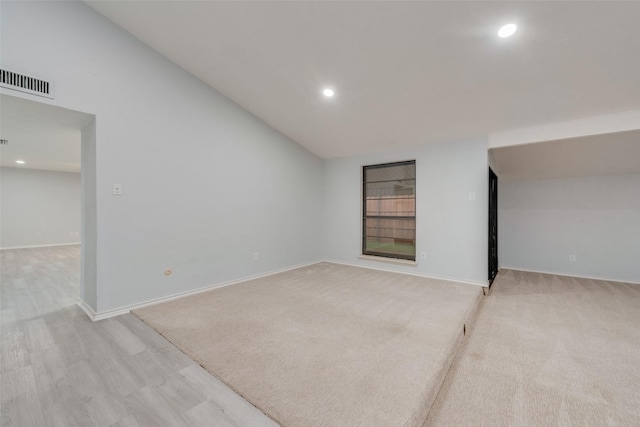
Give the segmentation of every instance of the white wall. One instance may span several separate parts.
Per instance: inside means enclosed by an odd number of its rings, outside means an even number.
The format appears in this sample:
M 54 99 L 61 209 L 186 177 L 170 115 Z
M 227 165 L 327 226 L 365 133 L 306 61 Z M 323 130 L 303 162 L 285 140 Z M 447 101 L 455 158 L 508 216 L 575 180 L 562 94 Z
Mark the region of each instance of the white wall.
M 50 101 L 2 89 L 4 93 L 41 101 L 96 115 L 95 165 L 96 175 L 97 302 L 92 308 L 98 313 L 182 292 L 322 259 L 322 161 L 146 46 L 80 2 L 1 2 L 2 65 L 49 79 L 55 83 L 56 100 Z M 112 196 L 112 184 L 122 184 L 123 196 Z M 260 260 L 253 261 L 252 252 L 260 251 Z M 170 277 L 162 273 L 168 268 L 174 269 Z
M 513 129 L 491 133 L 488 137 L 488 148 L 495 148 L 566 139 L 636 130 L 640 129 L 640 110 L 633 110 L 619 113 L 541 125 L 527 128 Z
M 640 282 L 640 175 L 617 176 L 527 181 L 499 181 L 499 260 L 502 267 L 624 281 Z M 576 255 L 576 262 L 569 262 L 569 255 Z
M 0 247 L 9 248 L 76 243 L 80 242 L 81 194 L 80 173 L 56 172 L 22 168 L 0 167 Z
M 364 156 L 325 160 L 324 229 L 324 256 L 329 260 L 483 284 L 487 284 L 487 256 L 488 186 L 487 141 L 482 139 L 451 143 L 431 144 L 417 148 Z M 366 165 L 414 159 L 416 163 L 417 266 L 401 266 L 378 261 L 362 260 L 358 258 L 361 254 L 361 167 Z M 420 259 L 420 252 L 426 252 L 426 260 Z M 469 193 L 475 193 L 475 200 L 469 200 Z
M 81 131 L 81 172 L 82 188 L 82 235 L 81 258 L 82 263 L 80 297 L 95 311 L 97 304 L 97 205 L 96 168 L 96 123 L 94 117 Z
M 492 150 L 488 150 L 487 155 L 488 166 L 492 169 L 495 174 L 496 172 L 496 167 L 494 155 Z

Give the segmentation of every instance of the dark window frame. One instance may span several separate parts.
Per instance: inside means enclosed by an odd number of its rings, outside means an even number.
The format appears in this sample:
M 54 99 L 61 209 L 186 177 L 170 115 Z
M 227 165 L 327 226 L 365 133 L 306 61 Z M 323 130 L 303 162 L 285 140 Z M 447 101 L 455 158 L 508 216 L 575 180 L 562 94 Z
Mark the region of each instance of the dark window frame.
M 379 164 L 367 165 L 362 167 L 362 254 L 364 255 L 403 260 L 416 261 L 416 229 L 417 225 L 414 225 L 413 236 L 414 254 L 410 255 L 398 253 L 382 252 L 378 252 L 374 250 L 367 250 L 367 219 L 384 219 L 407 220 L 413 220 L 416 224 L 416 211 L 415 207 L 416 193 L 415 189 L 416 179 L 416 160 L 408 160 L 406 161 L 394 162 Z M 412 179 L 404 179 L 414 181 L 414 192 L 413 196 L 414 202 L 414 216 L 403 215 L 399 216 L 379 215 L 367 215 L 367 184 L 387 181 L 371 181 L 367 182 L 367 171 L 373 169 L 402 166 L 405 165 L 414 165 L 414 174 Z M 395 179 L 387 182 L 399 181 Z

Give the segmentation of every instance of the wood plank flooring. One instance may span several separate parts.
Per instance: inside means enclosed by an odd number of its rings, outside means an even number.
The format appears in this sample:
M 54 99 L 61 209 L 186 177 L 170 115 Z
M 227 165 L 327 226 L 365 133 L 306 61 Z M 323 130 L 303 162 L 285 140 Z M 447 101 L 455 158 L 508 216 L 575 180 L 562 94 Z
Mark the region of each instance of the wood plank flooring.
M 131 314 L 93 323 L 75 304 L 79 294 L 80 246 L 60 246 L 47 248 L 0 250 L 1 293 L 0 354 L 0 425 L 5 426 L 231 426 L 277 426 L 273 421 L 195 363 L 165 339 Z

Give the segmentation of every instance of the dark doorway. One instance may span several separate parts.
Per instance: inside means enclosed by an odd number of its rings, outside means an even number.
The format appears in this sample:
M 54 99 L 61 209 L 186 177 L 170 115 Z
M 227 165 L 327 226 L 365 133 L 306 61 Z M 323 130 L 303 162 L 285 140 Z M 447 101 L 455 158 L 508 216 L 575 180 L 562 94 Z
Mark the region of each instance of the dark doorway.
M 488 226 L 488 246 L 488 274 L 489 286 L 490 288 L 498 272 L 498 188 L 498 178 L 491 168 L 489 168 L 489 213 L 488 217 L 489 221 Z

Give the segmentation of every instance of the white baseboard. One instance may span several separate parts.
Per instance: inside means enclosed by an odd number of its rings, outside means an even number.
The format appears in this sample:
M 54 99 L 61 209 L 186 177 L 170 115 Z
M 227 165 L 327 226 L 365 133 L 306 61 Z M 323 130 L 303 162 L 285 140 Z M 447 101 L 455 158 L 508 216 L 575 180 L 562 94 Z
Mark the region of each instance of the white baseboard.
M 467 280 L 426 274 L 420 273 L 399 271 L 391 269 L 364 265 L 334 260 L 327 259 L 297 265 L 239 279 L 207 286 L 194 290 L 179 293 L 119 308 L 96 313 L 86 302 L 80 300 L 76 303 L 87 315 L 93 321 L 97 321 L 129 313 L 130 311 L 141 308 L 212 290 L 278 274 L 284 272 L 324 262 L 387 272 L 421 277 L 479 286 L 484 287 L 488 287 L 488 283 Z M 544 271 L 530 270 L 525 269 L 501 266 L 500 269 L 512 270 L 535 273 L 560 275 L 561 276 L 582 278 L 596 280 L 602 280 L 625 283 L 640 284 L 639 282 L 634 282 L 604 278 L 570 275 Z
M 77 305 L 82 308 L 91 320 L 97 321 L 129 313 L 130 311 L 180 298 L 205 292 L 215 289 L 233 285 L 261 278 L 270 276 L 284 272 L 316 264 L 323 261 L 315 261 L 271 271 L 226 282 L 210 285 L 194 290 L 179 293 L 164 297 L 158 298 L 135 304 L 97 313 L 83 301 L 79 301 Z
M 477 282 L 446 277 L 443 277 L 418 273 L 405 272 L 382 268 L 361 265 L 333 260 L 318 260 L 285 268 L 226 282 L 210 285 L 193 290 L 179 293 L 164 297 L 154 299 L 139 303 L 97 313 L 87 304 L 81 300 L 76 303 L 87 315 L 93 321 L 97 321 L 129 313 L 134 310 L 157 304 L 166 302 L 180 298 L 205 292 L 215 289 L 233 285 L 273 275 L 292 270 L 324 262 L 364 268 L 375 270 L 441 280 L 478 286 L 487 287 L 488 283 Z
M 76 302 L 76 306 L 80 307 L 91 320 L 94 321 L 96 320 L 96 315 L 94 311 L 84 300 L 80 299 Z
M 572 277 L 585 279 L 616 282 L 619 283 L 628 283 L 636 285 L 640 285 L 640 282 L 630 281 L 625 280 L 615 279 L 600 277 L 596 277 L 586 276 L 564 273 L 553 272 L 541 270 L 532 270 L 514 267 L 501 266 L 498 270 L 508 270 L 519 271 L 523 272 L 545 274 L 554 275 L 566 277 Z
M 80 242 L 75 242 L 71 243 L 50 244 L 38 245 L 17 246 L 9 247 L 4 247 L 0 248 L 0 250 L 26 249 L 35 248 L 53 247 L 60 246 L 66 246 L 79 245 L 82 243 Z
M 381 271 L 421 277 L 433 279 L 453 282 L 473 285 L 485 287 L 488 287 L 488 281 L 483 283 L 484 282 L 471 281 L 467 280 L 448 277 L 438 276 L 421 273 L 400 271 L 386 268 L 363 265 L 334 260 L 324 260 L 326 262 L 350 266 L 364 268 Z

